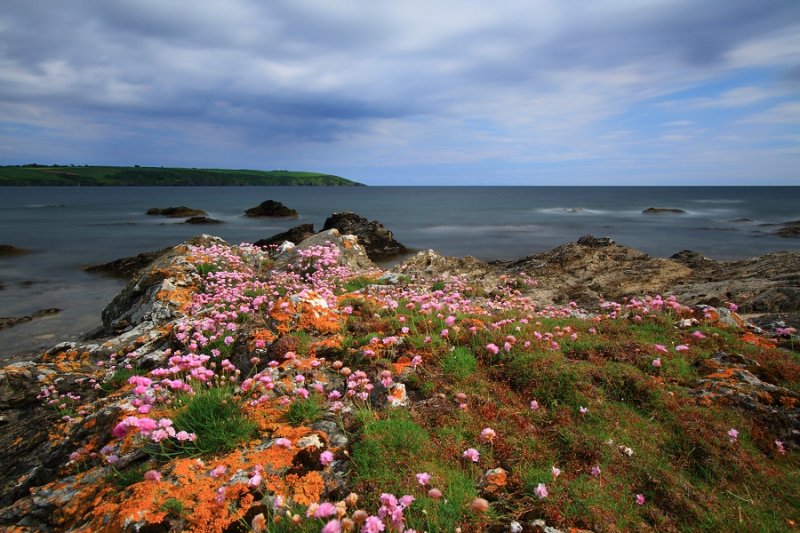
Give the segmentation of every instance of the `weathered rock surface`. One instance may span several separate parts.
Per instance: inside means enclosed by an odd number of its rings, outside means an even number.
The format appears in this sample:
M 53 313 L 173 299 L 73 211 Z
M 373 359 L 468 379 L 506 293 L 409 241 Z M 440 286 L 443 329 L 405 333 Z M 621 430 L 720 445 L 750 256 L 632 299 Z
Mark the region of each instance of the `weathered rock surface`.
M 198 216 L 207 216 L 206 212 L 200 209 L 197 209 L 184 206 L 176 206 L 178 207 L 156 208 L 149 208 L 146 215 L 165 216 L 175 218 L 184 218 Z
M 470 256 L 464 257 L 447 257 L 433 250 L 419 252 L 410 258 L 393 267 L 390 272 L 401 275 L 405 275 L 417 280 L 427 280 L 431 281 L 442 280 L 457 276 L 471 282 L 477 282 L 490 287 L 501 273 L 498 267 L 484 262 Z
M 323 230 L 337 229 L 342 234 L 351 234 L 356 235 L 372 261 L 388 259 L 409 252 L 406 247 L 394 239 L 392 232 L 388 230 L 378 221 L 370 221 L 352 212 L 343 212 L 332 214 L 324 223 Z
M 686 211 L 676 208 L 669 208 L 649 207 L 642 211 L 643 214 L 686 214 Z
M 129 278 L 133 277 L 135 273 L 151 264 L 157 259 L 169 252 L 173 248 L 169 247 L 160 250 L 148 252 L 144 252 L 132 257 L 122 258 L 103 264 L 89 266 L 84 268 L 85 272 L 100 273 L 116 277 Z
M 263 247 L 273 245 L 279 245 L 286 241 L 298 244 L 315 234 L 313 224 L 303 224 L 293 227 L 284 232 L 279 233 L 265 239 L 258 240 L 253 244 Z
M 30 253 L 28 250 L 11 245 L 7 244 L 0 244 L 0 257 L 14 256 L 23 255 Z
M 257 206 L 246 210 L 245 212 L 245 216 L 250 217 L 297 217 L 299 213 L 295 210 L 290 208 L 279 202 L 271 200 L 266 200 Z
M 599 300 L 619 300 L 627 296 L 664 293 L 678 281 L 689 278 L 692 273 L 691 269 L 675 261 L 652 257 L 640 251 L 619 245 L 607 238 L 595 238 L 589 235 L 581 238 L 578 242 L 566 244 L 550 251 L 532 255 L 516 261 L 497 264 L 509 272 L 524 272 L 540 283 L 530 290 L 531 298 L 540 303 L 547 304 L 574 301 L 583 306 L 595 306 Z
M 194 216 L 187 219 L 182 223 L 189 224 L 203 225 L 214 224 L 221 224 L 225 222 L 216 219 L 210 218 L 206 216 Z
M 58 313 L 61 310 L 57 308 L 49 308 L 47 309 L 38 310 L 30 315 L 19 317 L 0 317 L 0 329 L 14 326 L 21 323 L 28 322 L 37 318 Z
M 337 260 L 338 264 L 349 268 L 354 273 L 368 273 L 377 269 L 376 265 L 372 262 L 365 249 L 361 244 L 359 239 L 352 235 L 342 235 L 338 230 L 333 230 L 322 231 L 304 240 L 297 246 L 290 245 L 280 248 L 278 254 L 275 258 L 274 269 L 284 269 L 290 264 L 295 262 L 298 257 L 298 251 L 306 250 L 312 247 L 323 246 L 334 244 L 340 251 Z
M 800 237 L 800 220 L 796 220 L 794 221 L 788 221 L 783 223 L 777 224 L 762 224 L 762 226 L 774 226 L 778 228 L 774 233 L 779 236 L 784 237 L 793 237 L 795 238 Z

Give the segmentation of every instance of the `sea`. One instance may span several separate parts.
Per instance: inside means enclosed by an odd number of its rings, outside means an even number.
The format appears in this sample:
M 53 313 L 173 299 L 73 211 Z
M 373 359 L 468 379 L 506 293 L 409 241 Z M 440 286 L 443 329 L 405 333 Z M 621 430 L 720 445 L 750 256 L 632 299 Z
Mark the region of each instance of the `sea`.
M 654 256 L 667 257 L 686 248 L 719 260 L 735 260 L 776 251 L 800 249 L 800 239 L 775 237 L 773 224 L 800 219 L 800 187 L 428 187 L 0 187 L 0 242 L 31 250 L 27 255 L 0 258 L 0 317 L 26 316 L 40 309 L 56 308 L 60 311 L 0 331 L 0 361 L 69 341 L 100 325 L 100 312 L 122 288 L 125 281 L 83 271 L 84 267 L 174 245 L 202 232 L 217 235 L 232 243 L 253 242 L 302 223 L 313 223 L 317 231 L 332 212 L 350 211 L 384 224 L 400 242 L 413 250 L 434 249 L 446 255 L 508 260 L 548 250 L 587 234 L 608 237 Z M 225 224 L 209 226 L 183 225 L 181 220 L 145 215 L 148 208 L 182 206 L 202 209 Z M 255 219 L 242 216 L 245 210 L 271 198 L 300 212 L 297 219 Z M 685 214 L 646 215 L 641 212 L 650 207 L 681 209 Z

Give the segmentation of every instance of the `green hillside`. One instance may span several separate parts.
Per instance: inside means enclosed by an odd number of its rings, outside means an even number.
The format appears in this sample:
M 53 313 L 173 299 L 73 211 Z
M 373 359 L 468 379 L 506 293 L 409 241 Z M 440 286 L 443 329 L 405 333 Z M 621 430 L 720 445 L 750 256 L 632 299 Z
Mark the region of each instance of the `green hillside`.
M 0 166 L 0 186 L 211 186 L 358 186 L 362 184 L 333 175 L 310 172 L 278 170 L 271 171 L 149 167 L 77 166 L 49 166 L 32 164 L 20 166 Z

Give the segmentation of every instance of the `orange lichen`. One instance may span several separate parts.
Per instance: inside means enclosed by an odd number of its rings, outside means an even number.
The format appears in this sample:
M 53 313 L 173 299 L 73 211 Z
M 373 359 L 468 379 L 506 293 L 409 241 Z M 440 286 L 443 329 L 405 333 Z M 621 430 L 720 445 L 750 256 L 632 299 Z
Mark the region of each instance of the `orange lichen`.
M 323 479 L 318 472 L 313 471 L 301 477 L 294 474 L 290 474 L 285 477 L 285 482 L 295 503 L 303 505 L 308 505 L 319 502 L 323 492 L 325 484 Z
M 745 342 L 759 347 L 766 348 L 774 348 L 776 344 L 774 340 L 762 337 L 750 332 L 743 333 L 742 340 Z
M 395 374 L 400 374 L 404 371 L 411 366 L 411 360 L 406 356 L 402 356 L 397 359 L 397 361 L 392 364 Z

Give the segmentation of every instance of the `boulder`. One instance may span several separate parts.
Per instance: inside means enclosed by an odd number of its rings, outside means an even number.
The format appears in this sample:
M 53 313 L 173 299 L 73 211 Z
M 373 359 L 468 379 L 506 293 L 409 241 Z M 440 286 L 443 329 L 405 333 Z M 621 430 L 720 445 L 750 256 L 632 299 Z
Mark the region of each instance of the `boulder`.
M 190 218 L 189 218 L 182 223 L 187 224 L 206 225 L 211 224 L 221 224 L 225 222 L 219 220 L 210 218 L 206 216 L 195 216 Z
M 791 221 L 782 223 L 779 228 L 775 233 L 777 235 L 781 237 L 793 237 L 797 238 L 800 237 L 800 220 Z
M 373 261 L 384 260 L 409 252 L 406 247 L 394 239 L 392 232 L 388 230 L 378 221 L 370 221 L 352 212 L 342 212 L 332 214 L 324 223 L 323 230 L 337 229 L 341 234 L 351 234 L 357 236 L 361 244 L 366 250 L 368 255 Z
M 642 211 L 643 214 L 686 214 L 686 211 L 676 208 L 664 208 L 650 207 Z
M 297 217 L 299 213 L 295 210 L 290 208 L 279 202 L 271 200 L 266 200 L 257 206 L 246 210 L 245 212 L 245 216 L 250 217 Z
M 286 231 L 274 235 L 268 238 L 259 240 L 254 243 L 257 246 L 263 247 L 273 245 L 279 245 L 287 241 L 298 244 L 315 234 L 313 224 L 300 224 L 302 225 L 295 226 Z
M 0 244 L 0 257 L 9 256 L 15 256 L 24 255 L 30 252 L 28 250 L 11 245 L 7 244 Z
M 198 216 L 205 216 L 208 214 L 204 211 L 199 209 L 191 208 L 184 206 L 176 206 L 178 207 L 156 208 L 148 209 L 146 215 L 165 216 L 175 218 L 184 218 Z
M 347 268 L 355 274 L 367 274 L 375 271 L 376 267 L 369 257 L 365 249 L 357 238 L 351 235 L 343 235 L 333 228 L 332 230 L 322 231 L 304 240 L 300 244 L 280 248 L 273 264 L 273 269 L 285 269 L 297 259 L 299 251 L 306 250 L 313 247 L 324 246 L 333 244 L 338 248 L 339 254 L 337 260 L 338 264 Z
M 111 276 L 131 279 L 135 273 L 151 264 L 156 260 L 171 250 L 172 246 L 160 250 L 140 253 L 135 256 L 125 258 L 121 258 L 104 264 L 88 266 L 82 270 L 93 273 L 99 273 Z
M 14 326 L 20 323 L 27 322 L 37 318 L 58 313 L 61 310 L 57 308 L 48 308 L 46 309 L 38 310 L 30 315 L 19 317 L 0 317 L 0 329 Z

